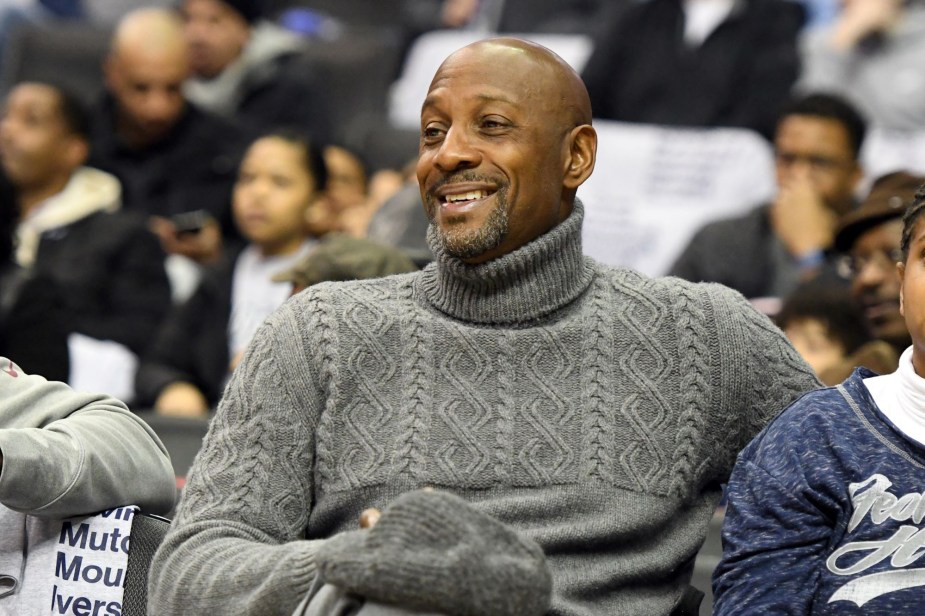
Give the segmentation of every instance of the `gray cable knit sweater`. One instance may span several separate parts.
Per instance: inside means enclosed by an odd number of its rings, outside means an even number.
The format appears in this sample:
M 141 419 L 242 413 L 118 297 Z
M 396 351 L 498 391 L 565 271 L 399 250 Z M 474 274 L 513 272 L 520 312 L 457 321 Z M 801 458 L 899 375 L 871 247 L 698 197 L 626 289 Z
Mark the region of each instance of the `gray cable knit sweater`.
M 383 507 L 401 493 L 424 485 L 450 490 L 541 544 L 554 577 L 553 615 L 668 614 L 689 580 L 693 560 L 738 451 L 782 408 L 818 382 L 773 324 L 725 287 L 651 278 L 598 264 L 581 255 L 581 203 L 564 223 L 518 251 L 474 267 L 435 251 L 436 261 L 422 272 L 370 281 L 318 285 L 290 300 L 264 325 L 235 373 L 193 468 L 174 525 L 154 560 L 149 602 L 154 614 L 290 614 L 315 576 L 314 555 L 322 538 L 356 527 L 359 513 L 368 506 Z

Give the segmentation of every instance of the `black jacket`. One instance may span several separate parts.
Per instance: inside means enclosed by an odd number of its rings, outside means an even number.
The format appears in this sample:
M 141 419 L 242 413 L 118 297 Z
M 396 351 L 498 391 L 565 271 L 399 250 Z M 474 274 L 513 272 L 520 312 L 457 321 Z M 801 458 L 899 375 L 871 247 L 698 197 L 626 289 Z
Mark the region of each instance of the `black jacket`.
M 238 166 L 246 148 L 255 136 L 254 132 L 188 105 L 181 119 L 167 138 L 160 143 L 141 150 L 131 149 L 119 138 L 115 130 L 115 102 L 106 96 L 95 111 L 92 128 L 91 153 L 87 165 L 112 173 L 121 181 L 123 208 L 149 215 L 168 216 L 203 209 L 220 221 L 225 236 L 237 239 L 239 235 L 233 223 L 230 204 Z
M 787 101 L 799 70 L 797 38 L 804 19 L 803 9 L 795 3 L 783 0 L 739 0 L 726 20 L 717 27 L 699 47 L 690 47 L 683 41 L 684 13 L 680 0 L 648 0 L 621 13 L 597 42 L 582 75 L 589 90 L 594 118 L 665 125 L 705 127 L 725 126 L 751 128 L 771 138 L 781 106 Z
M 68 321 L 63 292 L 52 279 L 36 275 L 12 263 L 0 267 L 0 355 L 9 358 L 30 373 L 41 375 L 50 380 L 67 381 L 69 376 Z
M 169 282 L 164 266 L 165 256 L 156 237 L 148 230 L 144 218 L 127 212 L 108 213 L 99 211 L 74 223 L 45 233 L 41 238 L 34 267 L 36 274 L 53 280 L 62 289 L 71 330 L 101 340 L 112 340 L 125 345 L 138 355 L 143 351 L 153 332 L 169 309 L 171 299 Z

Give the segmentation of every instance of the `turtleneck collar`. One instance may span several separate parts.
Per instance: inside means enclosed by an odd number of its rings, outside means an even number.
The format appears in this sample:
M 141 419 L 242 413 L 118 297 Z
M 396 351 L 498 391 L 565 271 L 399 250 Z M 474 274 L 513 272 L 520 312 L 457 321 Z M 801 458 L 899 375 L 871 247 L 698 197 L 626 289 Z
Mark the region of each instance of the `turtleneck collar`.
M 925 448 L 925 379 L 916 373 L 912 361 L 913 347 L 909 346 L 901 355 L 897 370 L 891 374 L 866 378 L 863 381 L 877 406 L 896 428 L 908 438 Z
M 566 220 L 542 236 L 512 252 L 482 264 L 471 265 L 446 254 L 438 240 L 433 226 L 428 228 L 428 242 L 436 259 L 424 269 L 416 282 L 416 292 L 441 312 L 460 320 L 483 325 L 527 323 L 540 319 L 567 305 L 583 293 L 593 278 L 592 262 L 582 255 L 581 230 L 584 211 L 581 202 L 576 199 L 572 212 Z

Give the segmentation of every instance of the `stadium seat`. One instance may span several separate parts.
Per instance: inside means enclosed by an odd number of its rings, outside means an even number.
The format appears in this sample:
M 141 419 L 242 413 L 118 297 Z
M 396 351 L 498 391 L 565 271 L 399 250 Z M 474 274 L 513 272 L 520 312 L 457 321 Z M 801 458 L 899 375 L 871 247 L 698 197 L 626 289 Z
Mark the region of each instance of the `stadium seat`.
M 169 529 L 170 521 L 163 517 L 140 513 L 135 514 L 132 521 L 131 538 L 126 569 L 122 610 L 122 616 L 147 616 L 147 588 L 149 568 L 155 552 Z
M 11 88 L 17 83 L 28 80 L 47 81 L 61 85 L 89 104 L 99 96 L 103 88 L 102 64 L 108 51 L 111 33 L 110 29 L 81 22 L 62 22 L 37 25 L 22 25 L 17 27 L 6 42 L 3 55 L 3 65 L 0 69 L 0 98 L 4 98 Z
M 625 266 L 651 276 L 664 275 L 699 227 L 710 221 L 739 214 L 770 199 L 776 189 L 771 145 L 756 133 L 743 129 L 689 129 L 593 120 L 599 139 L 594 173 L 577 191 L 586 211 L 583 229 L 583 240 L 585 253 L 607 264 Z

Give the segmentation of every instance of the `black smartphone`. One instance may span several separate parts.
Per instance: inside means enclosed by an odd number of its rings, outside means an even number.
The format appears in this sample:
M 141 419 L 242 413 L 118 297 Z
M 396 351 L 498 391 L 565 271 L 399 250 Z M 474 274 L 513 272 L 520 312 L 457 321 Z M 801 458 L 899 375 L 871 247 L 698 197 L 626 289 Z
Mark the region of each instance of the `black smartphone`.
M 177 235 L 192 234 L 196 234 L 200 232 L 210 216 L 206 210 L 196 210 L 173 215 L 170 218 L 174 225 Z

